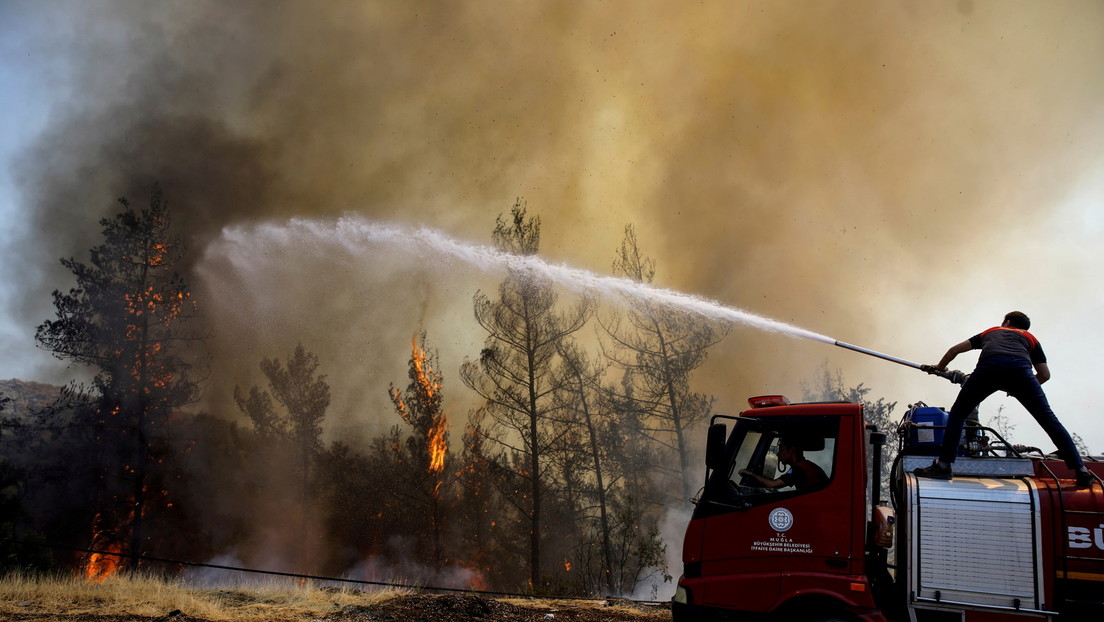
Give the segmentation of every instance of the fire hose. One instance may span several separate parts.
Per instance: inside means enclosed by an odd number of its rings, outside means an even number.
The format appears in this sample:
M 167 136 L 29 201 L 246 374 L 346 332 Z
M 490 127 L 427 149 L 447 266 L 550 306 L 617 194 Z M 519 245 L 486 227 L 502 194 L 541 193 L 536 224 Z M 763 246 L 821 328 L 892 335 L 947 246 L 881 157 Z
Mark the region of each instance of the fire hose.
M 944 378 L 955 384 L 963 384 L 968 375 L 958 370 L 940 370 L 931 365 L 923 365 L 899 358 L 836 340 L 834 345 L 847 349 L 902 365 L 918 369 L 927 373 Z

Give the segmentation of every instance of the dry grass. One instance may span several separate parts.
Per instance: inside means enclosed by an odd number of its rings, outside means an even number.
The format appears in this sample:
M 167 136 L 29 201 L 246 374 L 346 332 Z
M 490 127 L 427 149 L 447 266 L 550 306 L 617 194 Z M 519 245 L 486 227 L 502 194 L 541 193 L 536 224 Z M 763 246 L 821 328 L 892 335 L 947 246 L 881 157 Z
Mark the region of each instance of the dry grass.
M 89 583 L 77 577 L 51 577 L 43 578 L 9 575 L 0 579 L 0 615 L 40 616 L 63 615 L 73 618 L 83 615 L 162 617 L 178 610 L 190 617 L 218 622 L 294 622 L 313 619 L 351 605 L 368 605 L 402 594 L 397 590 L 367 593 L 352 589 L 319 588 L 310 584 L 289 587 L 285 584 L 274 583 L 253 588 L 229 590 L 191 588 L 178 581 L 136 574 L 112 576 L 101 584 Z
M 614 598 L 608 599 L 566 600 L 551 598 L 504 598 L 499 601 L 525 608 L 547 610 L 554 612 L 559 609 L 582 610 L 594 610 L 603 612 L 610 615 L 617 614 L 622 617 L 632 618 L 637 617 L 654 619 L 657 612 L 661 612 L 666 619 L 668 609 L 664 607 L 654 607 L 642 605 L 629 600 Z

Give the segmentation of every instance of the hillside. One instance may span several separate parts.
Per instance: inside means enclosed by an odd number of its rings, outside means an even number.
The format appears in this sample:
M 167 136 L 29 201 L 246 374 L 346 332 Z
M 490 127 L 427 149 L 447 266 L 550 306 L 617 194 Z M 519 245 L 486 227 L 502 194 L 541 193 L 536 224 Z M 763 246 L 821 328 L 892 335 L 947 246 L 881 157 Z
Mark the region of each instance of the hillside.
M 32 381 L 25 381 L 18 379 L 10 379 L 8 380 L 0 380 L 0 394 L 10 399 L 4 408 L 4 415 L 22 418 L 28 412 L 46 407 L 53 403 L 63 387 Z

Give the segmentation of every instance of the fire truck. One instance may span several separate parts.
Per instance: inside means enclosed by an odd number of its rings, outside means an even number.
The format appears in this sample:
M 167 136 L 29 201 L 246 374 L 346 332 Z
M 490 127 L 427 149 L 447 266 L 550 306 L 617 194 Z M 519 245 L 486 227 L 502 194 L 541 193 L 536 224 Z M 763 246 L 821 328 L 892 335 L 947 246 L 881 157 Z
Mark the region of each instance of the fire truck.
M 965 427 L 951 480 L 918 478 L 912 470 L 930 464 L 941 442 L 947 411 L 922 404 L 911 405 L 897 428 L 897 456 L 889 465 L 883 462 L 887 434 L 866 423 L 861 403 L 791 403 L 780 395 L 749 399 L 751 408 L 736 416 L 714 416 L 706 433 L 706 479 L 687 528 L 682 555 L 684 566 L 671 607 L 676 622 L 716 619 L 810 622 L 869 621 L 893 622 L 1104 621 L 1104 485 L 1099 481 L 1078 489 L 1073 473 L 1059 460 L 1040 451 L 1008 445 L 997 432 L 974 424 Z M 793 467 L 779 461 L 780 445 L 796 446 L 798 457 L 782 452 L 791 462 L 810 461 L 822 477 L 788 478 L 782 475 Z M 1088 457 L 1087 465 L 1098 476 L 1104 472 L 1104 463 Z

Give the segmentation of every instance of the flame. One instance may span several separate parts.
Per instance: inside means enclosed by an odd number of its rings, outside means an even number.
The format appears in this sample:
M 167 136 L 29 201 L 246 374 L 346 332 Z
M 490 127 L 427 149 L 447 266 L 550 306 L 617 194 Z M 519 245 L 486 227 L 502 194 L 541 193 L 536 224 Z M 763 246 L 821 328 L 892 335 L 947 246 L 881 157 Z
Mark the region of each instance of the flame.
M 444 474 L 448 450 L 447 433 L 447 417 L 441 409 L 441 375 L 432 368 L 430 356 L 425 349 L 419 346 L 418 335 L 412 337 L 412 350 L 410 376 L 412 382 L 405 395 L 392 385 L 389 394 L 401 418 L 424 437 L 414 441 L 417 455 L 414 459 L 432 478 L 432 497 L 437 498 L 444 483 Z M 392 448 L 396 456 L 401 456 L 403 452 L 396 438 L 393 442 Z
M 469 568 L 472 573 L 470 581 L 470 588 L 479 591 L 486 591 L 490 589 L 489 585 L 484 576 L 483 572 L 477 569 Z
M 572 565 L 570 561 L 566 560 L 564 562 L 565 571 L 570 572 L 572 569 Z
M 446 417 L 442 413 L 436 420 L 429 432 L 427 438 L 430 457 L 429 469 L 431 473 L 439 474 L 444 470 L 447 451 L 448 450 L 446 436 Z
M 413 352 L 412 361 L 414 368 L 417 381 L 428 399 L 434 398 L 441 389 L 441 385 L 439 381 L 434 378 L 433 369 L 427 365 L 427 354 L 425 350 L 418 347 L 417 340 L 417 334 L 412 338 L 412 348 Z
M 447 430 L 447 418 L 443 412 L 439 412 L 432 416 L 429 428 L 426 433 L 426 438 L 429 457 L 428 471 L 439 476 L 445 468 L 445 461 L 448 449 L 446 436 Z M 432 401 L 438 396 L 441 389 L 441 383 L 438 376 L 429 364 L 427 352 L 418 345 L 417 334 L 412 339 L 412 365 L 414 372 L 414 378 L 420 388 L 420 393 L 425 396 L 427 401 Z M 410 416 L 406 406 L 401 400 L 396 400 L 401 415 L 405 418 Z M 441 481 L 436 488 L 440 489 Z
M 94 583 L 101 583 L 111 576 L 122 570 L 125 564 L 122 556 L 124 545 L 123 539 L 103 525 L 108 518 L 100 511 L 93 519 L 93 530 L 92 549 L 100 552 L 94 552 L 89 555 L 84 565 L 84 577 L 87 582 Z M 132 513 L 125 521 L 128 525 L 133 517 Z
M 121 558 L 117 555 L 122 553 L 122 545 L 118 543 L 110 543 L 103 549 L 106 553 L 92 553 L 86 562 L 84 573 L 86 581 L 92 583 L 101 583 L 121 569 L 122 565 Z

